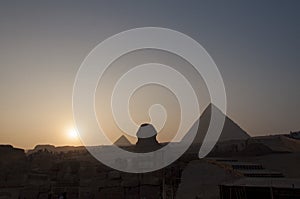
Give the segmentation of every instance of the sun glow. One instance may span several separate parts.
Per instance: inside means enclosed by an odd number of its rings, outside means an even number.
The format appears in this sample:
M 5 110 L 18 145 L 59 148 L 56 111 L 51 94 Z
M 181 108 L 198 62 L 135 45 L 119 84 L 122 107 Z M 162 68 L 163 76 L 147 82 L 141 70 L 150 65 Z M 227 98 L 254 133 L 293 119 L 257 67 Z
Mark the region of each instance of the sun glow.
M 78 139 L 78 133 L 76 129 L 74 128 L 72 128 L 68 130 L 67 134 L 69 138 L 73 140 Z

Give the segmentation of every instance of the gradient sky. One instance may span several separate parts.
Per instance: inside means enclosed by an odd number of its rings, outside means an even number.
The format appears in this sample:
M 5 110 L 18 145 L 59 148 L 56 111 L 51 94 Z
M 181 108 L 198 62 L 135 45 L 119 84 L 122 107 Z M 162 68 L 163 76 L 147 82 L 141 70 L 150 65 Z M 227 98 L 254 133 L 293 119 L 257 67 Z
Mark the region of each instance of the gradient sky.
M 251 1 L 247 2 L 209 1 L 109 1 L 47 1 L 16 1 L 10 0 L 0 2 L 0 90 L 1 94 L 0 103 L 0 144 L 11 144 L 18 147 L 31 148 L 35 145 L 46 143 L 58 145 L 76 145 L 81 144 L 76 140 L 70 140 L 66 135 L 66 131 L 73 127 L 72 104 L 72 88 L 76 73 L 85 56 L 99 43 L 110 36 L 125 30 L 138 27 L 153 26 L 169 28 L 185 33 L 199 42 L 209 53 L 217 65 L 223 77 L 227 93 L 228 107 L 228 115 L 252 136 L 285 133 L 291 131 L 300 130 L 300 65 L 300 38 L 300 1 Z

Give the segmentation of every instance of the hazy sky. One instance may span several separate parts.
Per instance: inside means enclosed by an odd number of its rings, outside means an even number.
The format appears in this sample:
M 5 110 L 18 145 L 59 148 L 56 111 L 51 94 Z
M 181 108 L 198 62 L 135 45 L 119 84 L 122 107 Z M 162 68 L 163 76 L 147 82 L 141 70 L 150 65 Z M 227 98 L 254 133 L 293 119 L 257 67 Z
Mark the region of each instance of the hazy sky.
M 75 76 L 78 69 L 85 56 L 100 42 L 112 35 L 125 30 L 138 27 L 153 26 L 169 28 L 182 32 L 192 37 L 204 46 L 216 63 L 223 77 L 227 93 L 228 107 L 228 115 L 252 136 L 279 133 L 286 133 L 292 130 L 300 130 L 300 55 L 300 19 L 300 1 L 251 1 L 247 2 L 187 1 L 71 1 L 20 1 L 8 0 L 0 2 L 0 90 L 1 94 L 0 103 L 0 143 L 7 144 L 12 144 L 18 147 L 30 148 L 39 143 L 46 143 L 58 145 L 75 144 L 81 144 L 76 140 L 72 140 L 65 134 L 73 127 L 72 104 L 72 89 Z

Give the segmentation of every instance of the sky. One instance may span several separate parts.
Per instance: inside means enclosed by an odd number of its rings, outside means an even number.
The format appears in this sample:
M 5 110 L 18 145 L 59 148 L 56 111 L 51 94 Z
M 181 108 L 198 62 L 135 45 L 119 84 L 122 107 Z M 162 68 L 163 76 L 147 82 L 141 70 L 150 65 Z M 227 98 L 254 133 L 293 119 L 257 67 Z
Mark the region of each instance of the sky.
M 227 95 L 227 115 L 237 123 L 252 136 L 276 134 L 300 130 L 300 89 L 299 85 L 300 63 L 299 49 L 300 21 L 300 1 L 250 1 L 246 2 L 232 1 L 99 1 L 11 1 L 0 1 L 0 90 L 1 94 L 0 103 L 0 144 L 11 144 L 17 147 L 31 148 L 38 144 L 71 145 L 80 145 L 79 141 L 67 135 L 74 127 L 72 111 L 72 91 L 76 73 L 87 54 L 99 43 L 109 37 L 122 31 L 134 28 L 151 26 L 168 28 L 179 31 L 193 38 L 205 48 L 217 65 L 223 78 Z

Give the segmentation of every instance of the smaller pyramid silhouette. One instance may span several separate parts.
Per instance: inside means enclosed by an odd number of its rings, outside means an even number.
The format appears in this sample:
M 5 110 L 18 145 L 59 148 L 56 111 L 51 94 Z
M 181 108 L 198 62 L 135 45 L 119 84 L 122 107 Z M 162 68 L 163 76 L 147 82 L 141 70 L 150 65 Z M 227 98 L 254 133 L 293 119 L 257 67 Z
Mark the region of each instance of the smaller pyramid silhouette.
M 131 146 L 132 145 L 127 138 L 123 135 L 119 137 L 114 143 L 114 145 L 121 147 L 127 146 Z

